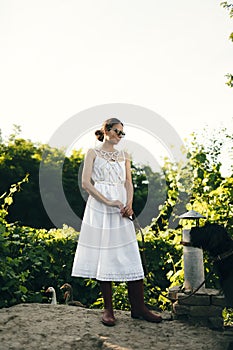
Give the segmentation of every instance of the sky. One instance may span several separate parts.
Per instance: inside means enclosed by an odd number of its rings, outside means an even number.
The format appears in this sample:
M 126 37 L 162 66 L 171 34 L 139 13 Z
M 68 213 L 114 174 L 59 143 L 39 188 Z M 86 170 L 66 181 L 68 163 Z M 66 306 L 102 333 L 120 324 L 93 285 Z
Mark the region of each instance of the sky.
M 0 0 L 0 128 L 4 136 L 11 134 L 13 124 L 19 125 L 22 130 L 22 137 L 37 142 L 47 143 L 58 128 L 70 118 L 87 109 L 104 104 L 121 103 L 141 106 L 157 113 L 169 123 L 183 139 L 195 131 L 199 133 L 206 127 L 211 134 L 213 128 L 222 126 L 232 129 L 233 107 L 232 90 L 226 84 L 226 74 L 233 72 L 233 45 L 229 38 L 232 28 L 232 22 L 226 10 L 219 5 L 221 1 L 209 0 L 176 0 L 82 0 Z

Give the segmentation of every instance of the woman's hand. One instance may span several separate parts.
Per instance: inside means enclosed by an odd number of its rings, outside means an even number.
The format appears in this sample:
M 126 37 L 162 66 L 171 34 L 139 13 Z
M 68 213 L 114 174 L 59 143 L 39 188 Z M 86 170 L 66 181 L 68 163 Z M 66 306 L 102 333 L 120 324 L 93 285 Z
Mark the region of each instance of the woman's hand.
M 131 205 L 127 204 L 126 206 L 121 209 L 121 213 L 123 217 L 129 217 L 133 215 L 133 210 Z
M 114 201 L 108 201 L 107 205 L 111 206 L 112 207 L 116 207 L 120 209 L 120 212 L 123 217 L 128 217 L 132 216 L 134 212 L 133 211 L 132 206 L 129 204 L 128 203 L 125 207 L 124 205 L 121 201 L 117 200 L 112 200 Z
M 122 202 L 118 200 L 114 200 L 110 201 L 106 204 L 112 207 L 116 207 L 120 209 L 121 211 L 124 207 L 124 206 Z

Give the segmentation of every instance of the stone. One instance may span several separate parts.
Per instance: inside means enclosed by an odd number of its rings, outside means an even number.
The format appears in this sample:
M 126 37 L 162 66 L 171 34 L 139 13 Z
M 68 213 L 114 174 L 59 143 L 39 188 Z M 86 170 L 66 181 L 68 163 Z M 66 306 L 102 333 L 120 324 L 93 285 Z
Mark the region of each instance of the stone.
M 196 293 L 198 294 L 196 295 L 201 294 L 206 294 L 211 296 L 212 295 L 220 295 L 221 291 L 216 289 L 209 288 L 205 288 L 204 291 Z
M 189 315 L 190 313 L 190 308 L 189 306 L 181 305 L 177 302 L 179 301 L 176 301 L 173 305 L 173 312 L 174 310 L 175 314 L 180 315 Z
M 204 317 L 208 318 L 212 316 L 213 317 L 217 317 L 222 315 L 222 308 L 217 306 L 211 305 L 209 306 L 190 306 L 190 308 L 189 312 L 190 316 L 194 316 L 195 317 L 197 316 Z
M 211 296 L 211 303 L 212 305 L 221 306 L 224 308 L 226 305 L 225 297 L 223 295 L 219 295 L 217 296 Z
M 207 295 L 193 295 L 189 297 L 184 293 L 177 293 L 178 302 L 183 305 L 197 305 L 201 306 L 210 305 L 210 297 Z

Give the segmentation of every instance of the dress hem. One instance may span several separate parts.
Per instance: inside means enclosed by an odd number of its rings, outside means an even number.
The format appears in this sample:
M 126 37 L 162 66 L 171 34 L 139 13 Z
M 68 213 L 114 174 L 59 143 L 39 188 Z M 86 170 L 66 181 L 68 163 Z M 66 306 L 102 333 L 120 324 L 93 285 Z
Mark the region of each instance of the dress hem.
M 145 278 L 145 276 L 144 275 L 140 275 L 128 277 L 103 277 L 91 275 L 73 275 L 73 274 L 70 276 L 74 277 L 78 277 L 90 279 L 95 279 L 99 281 L 104 281 L 121 282 L 126 282 L 130 281 L 141 280 Z

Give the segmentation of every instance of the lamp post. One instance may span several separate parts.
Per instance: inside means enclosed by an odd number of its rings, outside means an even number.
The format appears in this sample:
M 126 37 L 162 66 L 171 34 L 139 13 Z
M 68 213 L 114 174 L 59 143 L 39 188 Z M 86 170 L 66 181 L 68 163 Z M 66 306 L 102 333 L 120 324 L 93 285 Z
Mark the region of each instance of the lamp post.
M 204 275 L 203 252 L 202 248 L 197 248 L 192 246 L 190 240 L 190 228 L 183 228 L 182 233 L 183 254 L 184 274 L 184 290 L 187 292 L 191 292 L 200 286 L 205 279 Z M 199 226 L 199 218 L 206 218 L 199 213 L 193 210 L 191 210 L 179 216 L 180 219 L 185 220 L 195 221 L 195 226 Z M 201 292 L 206 288 L 204 283 L 200 290 Z

